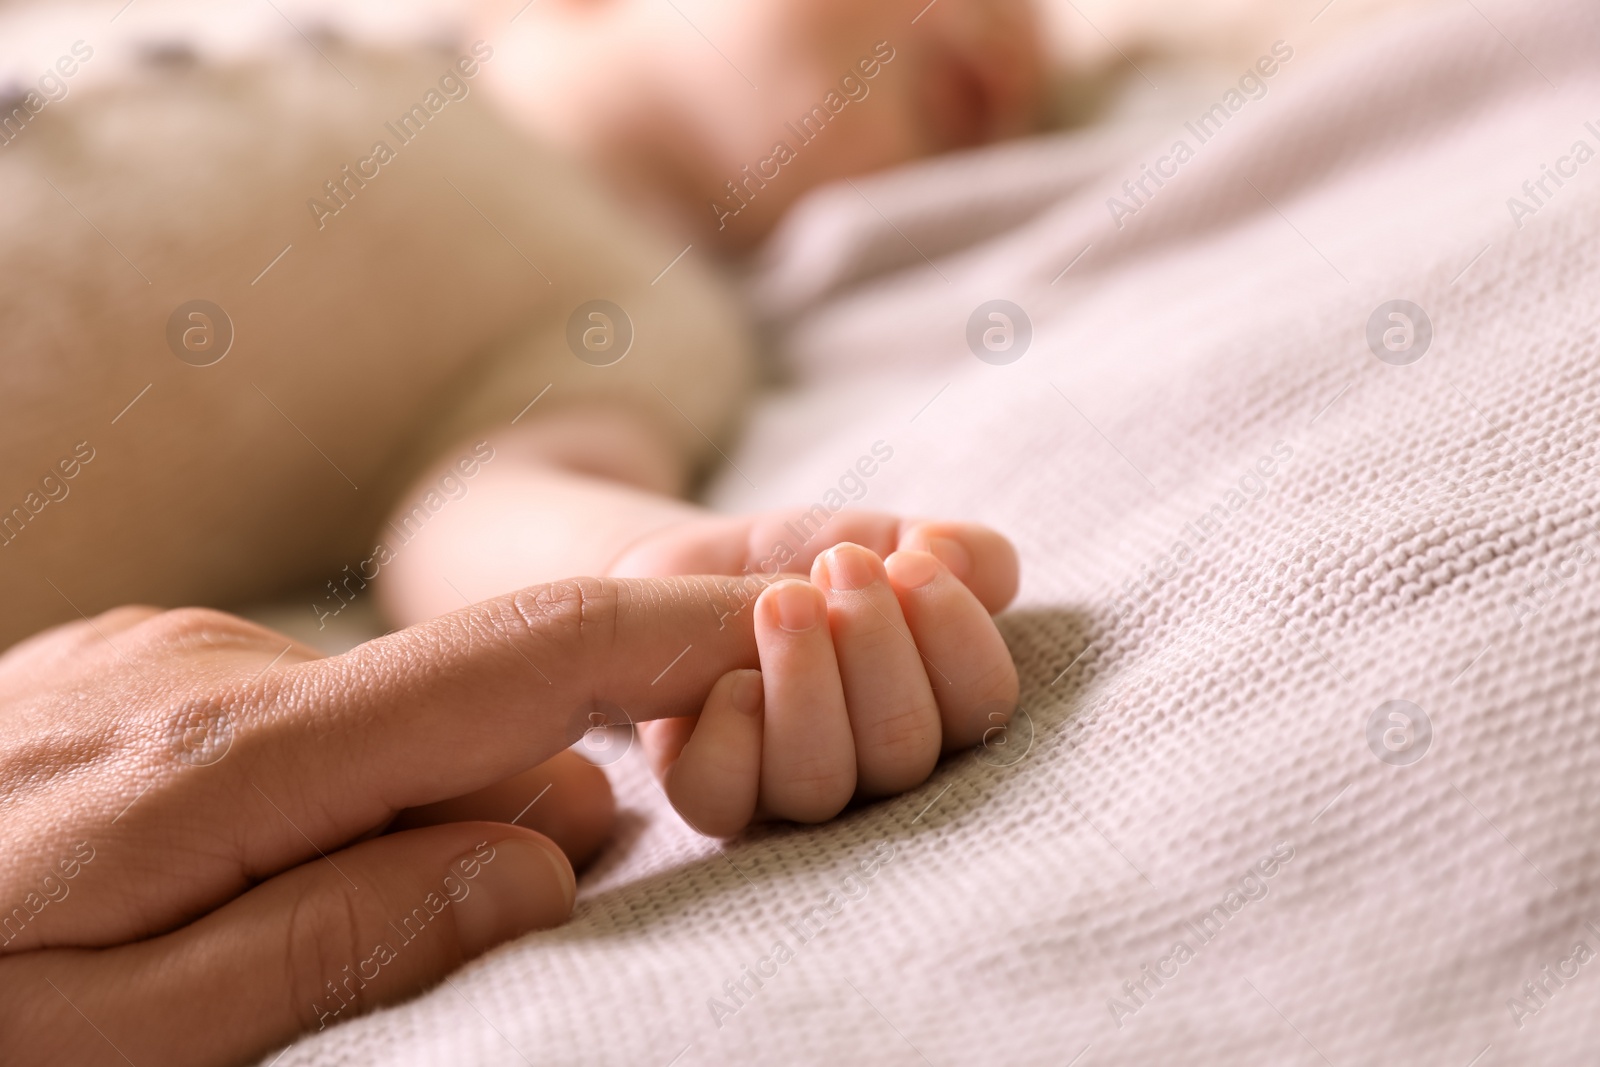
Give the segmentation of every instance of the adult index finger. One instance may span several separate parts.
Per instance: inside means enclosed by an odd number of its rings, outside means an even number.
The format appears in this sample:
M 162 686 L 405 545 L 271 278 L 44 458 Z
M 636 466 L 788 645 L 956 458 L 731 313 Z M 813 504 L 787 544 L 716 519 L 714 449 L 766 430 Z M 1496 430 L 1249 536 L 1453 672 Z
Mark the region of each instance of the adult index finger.
M 295 666 L 282 693 L 268 750 L 262 751 L 258 775 L 285 785 L 279 792 L 307 813 L 329 812 L 346 832 L 358 832 L 395 811 L 468 793 L 546 760 L 601 724 L 615 725 L 697 713 L 716 680 L 729 671 L 759 665 L 753 629 L 754 602 L 766 583 L 754 577 L 683 577 L 633 580 L 577 578 L 524 589 L 372 641 L 337 657 Z

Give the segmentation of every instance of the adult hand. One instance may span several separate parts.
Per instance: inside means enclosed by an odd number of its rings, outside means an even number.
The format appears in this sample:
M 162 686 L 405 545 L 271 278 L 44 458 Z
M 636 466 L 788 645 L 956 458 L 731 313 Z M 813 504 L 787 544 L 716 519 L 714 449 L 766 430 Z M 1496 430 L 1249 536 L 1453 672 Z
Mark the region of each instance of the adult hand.
M 626 707 L 635 720 L 696 713 L 720 675 L 758 662 L 746 579 L 574 580 L 524 590 L 382 638 L 331 659 L 239 618 L 209 611 L 126 608 L 40 634 L 0 657 L 0 1038 L 8 1063 L 219 1063 L 250 1058 L 316 1028 L 411 994 L 506 938 L 565 921 L 575 884 L 567 858 L 549 837 L 510 823 L 435 819 L 507 819 L 512 813 L 492 809 L 499 785 L 563 752 L 608 708 Z M 377 836 L 407 809 L 406 830 Z

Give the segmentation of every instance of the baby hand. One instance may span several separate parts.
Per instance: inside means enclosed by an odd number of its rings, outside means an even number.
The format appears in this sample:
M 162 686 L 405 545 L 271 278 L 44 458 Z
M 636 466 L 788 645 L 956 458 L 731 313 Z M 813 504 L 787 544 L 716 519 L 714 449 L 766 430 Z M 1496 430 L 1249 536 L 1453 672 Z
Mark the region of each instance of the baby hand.
M 609 577 L 667 577 L 683 575 L 807 574 L 821 553 L 845 542 L 861 545 L 883 558 L 900 549 L 933 553 L 993 614 L 1001 611 L 1017 592 L 1018 564 L 1014 549 L 1003 535 L 977 524 L 910 520 L 882 513 L 846 511 L 830 516 L 818 509 L 793 509 L 752 516 L 701 516 L 654 531 L 630 547 L 608 568 Z
M 840 516 L 791 557 L 789 567 L 809 556 L 810 580 L 786 578 L 765 589 L 753 606 L 761 671 L 734 671 L 717 681 L 699 717 L 640 724 L 641 736 L 669 799 L 689 824 L 710 835 L 731 836 L 759 817 L 818 822 L 836 816 L 853 797 L 892 796 L 926 780 L 942 753 L 974 745 L 1012 713 L 1018 688 L 1015 665 L 989 614 L 1007 604 L 1016 590 L 1017 561 L 1010 543 L 987 528 L 961 524 L 907 524 L 886 515 Z M 681 566 L 673 573 L 738 573 L 750 565 L 749 555 L 784 517 L 751 520 L 705 519 L 662 532 L 620 561 L 622 575 Z M 843 532 L 856 534 L 866 543 L 834 542 Z

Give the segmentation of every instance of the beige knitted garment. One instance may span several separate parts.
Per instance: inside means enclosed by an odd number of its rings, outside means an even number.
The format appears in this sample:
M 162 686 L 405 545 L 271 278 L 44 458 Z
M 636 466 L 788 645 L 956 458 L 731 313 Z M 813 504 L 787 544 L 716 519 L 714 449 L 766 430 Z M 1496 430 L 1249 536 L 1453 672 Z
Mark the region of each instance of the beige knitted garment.
M 277 1064 L 782 1064 L 1571 1064 L 1600 1059 L 1600 538 L 1595 501 L 1600 344 L 1600 13 L 1593 4 L 1475 0 L 1384 26 L 1314 66 L 1287 58 L 1235 96 L 1219 83 L 1205 141 L 1178 119 L 1130 149 L 1101 138 L 1062 137 L 823 190 L 804 207 L 754 283 L 796 380 L 760 410 L 712 496 L 730 510 L 820 500 L 878 440 L 894 450 L 853 506 L 983 519 L 1015 538 L 1025 565 L 1023 598 L 1002 622 L 1024 679 L 1025 717 L 981 752 L 948 759 L 924 788 L 814 829 L 772 828 L 720 846 L 682 829 L 631 756 L 616 765 L 624 814 L 618 841 L 586 883 L 571 925 L 504 946 L 415 1001 L 306 1038 Z M 1001 298 L 1025 310 L 1032 333 L 982 312 L 967 343 L 975 308 Z

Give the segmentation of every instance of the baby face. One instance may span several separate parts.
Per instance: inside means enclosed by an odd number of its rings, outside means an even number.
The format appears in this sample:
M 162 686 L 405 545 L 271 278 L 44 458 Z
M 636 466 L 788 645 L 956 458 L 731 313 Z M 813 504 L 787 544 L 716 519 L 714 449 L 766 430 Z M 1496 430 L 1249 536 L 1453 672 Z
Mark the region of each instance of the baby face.
M 501 93 L 531 126 L 575 152 L 677 203 L 690 221 L 730 249 L 745 248 L 765 235 L 795 198 L 824 182 L 1018 134 L 1032 128 L 1042 108 L 1044 79 L 1040 32 L 1029 0 L 758 0 L 538 0 L 501 31 L 521 2 L 496 7 L 500 62 L 494 65 Z
M 884 67 L 871 87 L 877 102 L 859 110 L 846 136 L 816 150 L 838 172 L 864 169 L 982 143 L 1023 130 L 1036 113 L 1042 80 L 1037 29 L 1029 0 L 844 0 L 693 0 L 686 6 L 720 34 L 724 53 L 738 52 L 748 66 L 737 73 L 748 80 L 738 106 L 702 98 L 700 105 L 730 118 L 738 113 L 767 132 L 777 131 L 833 92 L 849 93 L 848 81 L 869 80 L 861 62 L 877 58 Z M 674 77 L 687 86 L 713 81 L 696 72 L 718 60 L 703 52 L 678 55 Z M 713 79 L 725 90 L 737 90 L 726 77 Z

